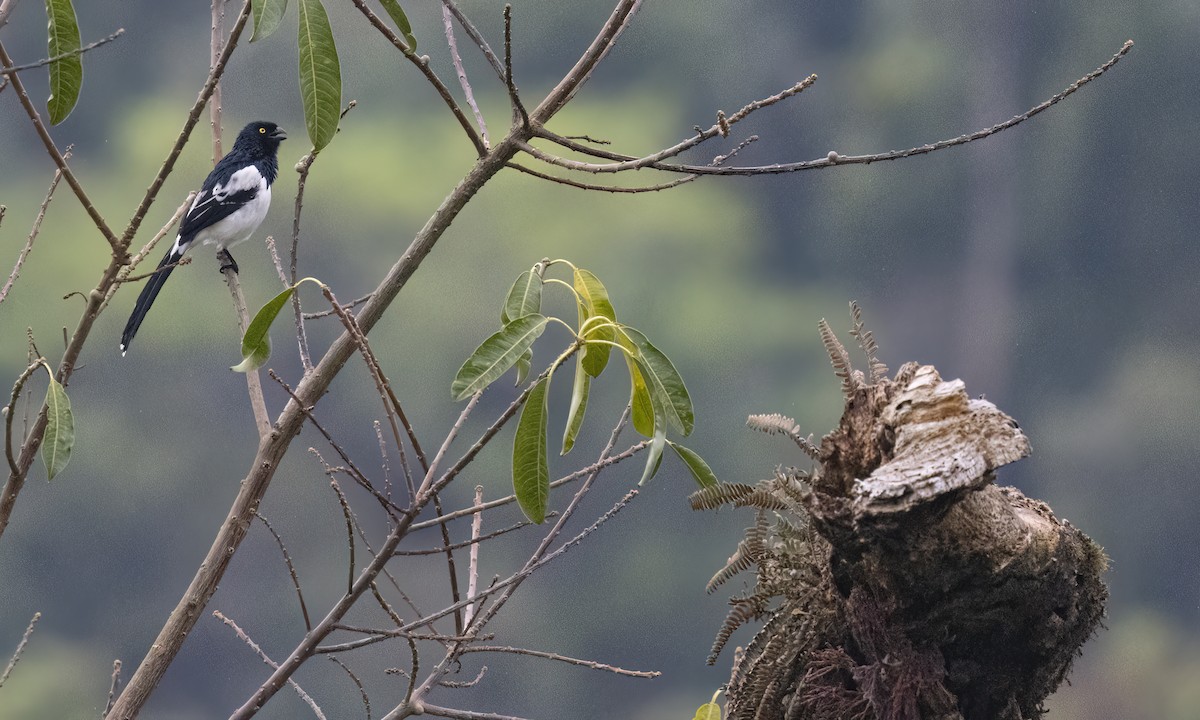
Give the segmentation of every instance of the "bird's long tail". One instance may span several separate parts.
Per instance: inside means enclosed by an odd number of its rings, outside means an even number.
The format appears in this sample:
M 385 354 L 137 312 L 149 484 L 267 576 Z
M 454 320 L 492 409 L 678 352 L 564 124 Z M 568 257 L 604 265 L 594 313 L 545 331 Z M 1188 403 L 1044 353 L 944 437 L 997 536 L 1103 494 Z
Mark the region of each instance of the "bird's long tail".
M 120 345 L 121 353 L 125 354 L 150 308 L 176 264 L 183 257 L 184 249 L 180 248 L 181 244 L 177 243 L 160 262 L 157 269 L 147 280 L 146 284 L 139 295 L 123 332 Z

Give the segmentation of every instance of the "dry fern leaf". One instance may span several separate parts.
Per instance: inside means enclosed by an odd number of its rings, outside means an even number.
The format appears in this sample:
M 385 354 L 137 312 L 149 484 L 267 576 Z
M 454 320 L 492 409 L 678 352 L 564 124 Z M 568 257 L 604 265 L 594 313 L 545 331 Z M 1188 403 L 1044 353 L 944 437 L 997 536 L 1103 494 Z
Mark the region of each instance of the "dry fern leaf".
M 846 399 L 850 399 L 857 388 L 850 358 L 845 348 L 837 338 L 826 320 L 822 319 L 819 322 L 819 330 L 822 342 L 828 354 L 836 376 L 841 379 L 843 395 Z
M 791 418 L 778 413 L 750 415 L 747 419 L 747 426 L 754 430 L 774 435 L 779 434 L 787 435 L 799 446 L 801 450 L 814 460 L 818 459 L 819 450 L 811 439 L 811 435 L 807 437 L 803 436 L 797 423 Z
M 875 384 L 887 378 L 888 370 L 887 366 L 877 359 L 879 350 L 871 332 L 864 327 L 861 309 L 857 302 L 851 301 L 850 306 L 853 323 L 852 336 L 856 338 L 860 347 L 867 359 L 871 383 Z
M 736 504 L 743 498 L 751 494 L 757 489 L 753 486 L 742 483 L 720 483 L 717 485 L 704 488 L 689 495 L 689 502 L 692 510 L 714 510 L 725 504 Z
M 716 636 L 710 654 L 705 663 L 711 665 L 715 664 L 716 659 L 734 632 L 742 625 L 758 618 L 761 614 L 761 604 L 755 596 L 748 598 L 736 598 L 731 600 L 733 607 L 727 616 Z

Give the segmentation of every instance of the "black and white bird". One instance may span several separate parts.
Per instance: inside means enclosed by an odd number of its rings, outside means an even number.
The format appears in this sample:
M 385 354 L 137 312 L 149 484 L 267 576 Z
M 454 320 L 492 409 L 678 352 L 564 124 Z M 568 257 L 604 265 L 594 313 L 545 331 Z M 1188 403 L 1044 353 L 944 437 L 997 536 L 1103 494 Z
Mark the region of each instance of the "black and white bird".
M 277 150 L 287 134 L 273 122 L 256 121 L 248 124 L 239 133 L 230 152 L 216 164 L 181 222 L 177 238 L 140 293 L 122 335 L 120 347 L 123 356 L 171 272 L 192 246 L 215 244 L 223 263 L 220 270 L 232 269 L 236 274 L 238 267 L 227 248 L 249 238 L 265 218 L 270 205 L 271 187 L 278 173 Z

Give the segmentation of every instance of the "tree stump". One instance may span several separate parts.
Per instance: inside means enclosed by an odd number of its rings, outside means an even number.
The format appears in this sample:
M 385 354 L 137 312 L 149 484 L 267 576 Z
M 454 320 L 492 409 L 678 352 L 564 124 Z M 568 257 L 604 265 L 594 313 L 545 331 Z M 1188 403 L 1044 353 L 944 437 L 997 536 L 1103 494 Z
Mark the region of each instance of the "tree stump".
M 840 424 L 816 445 L 802 435 L 791 420 L 778 415 L 750 417 L 752 428 L 789 436 L 816 461 L 811 471 L 781 468 L 758 485 L 724 484 L 694 493 L 692 507 L 709 510 L 723 504 L 757 507 L 758 519 L 727 564 L 709 583 L 710 592 L 738 572 L 755 566 L 758 576 L 753 592 L 731 599 L 733 609 L 717 636 L 710 664 L 739 625 L 762 618 L 763 628 L 735 658 L 726 698 L 730 720 L 1024 720 L 1042 715 L 1042 703 L 1065 678 L 1072 662 L 1103 616 L 1108 591 L 1102 580 L 1108 561 L 1100 547 L 1041 502 L 994 483 L 996 469 L 1030 454 L 1030 443 L 1015 421 L 986 400 L 969 398 L 962 380 L 944 381 L 933 366 L 908 363 L 891 379 L 876 358 L 877 349 L 854 304 L 854 334 L 868 358 L 869 375 L 853 370 L 845 349 L 822 320 L 821 335 L 843 385 L 846 404 Z

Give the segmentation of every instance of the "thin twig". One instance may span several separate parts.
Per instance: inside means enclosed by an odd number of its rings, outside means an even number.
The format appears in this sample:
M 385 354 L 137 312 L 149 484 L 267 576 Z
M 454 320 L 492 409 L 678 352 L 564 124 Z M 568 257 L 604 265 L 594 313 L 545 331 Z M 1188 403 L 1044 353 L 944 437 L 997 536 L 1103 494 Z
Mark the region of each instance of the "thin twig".
M 12 11 L 15 7 L 17 0 L 2 0 L 0 3 L 0 28 L 7 24 L 9 16 Z
M 533 147 L 531 154 L 546 162 L 569 169 L 598 173 L 615 172 L 646 167 L 672 172 L 714 175 L 759 175 L 780 174 L 838 166 L 860 164 L 901 159 L 938 151 L 982 139 L 1019 125 L 1065 99 L 1109 70 L 1132 49 L 1133 43 L 1130 39 L 1105 63 L 1048 99 L 1007 120 L 974 132 L 906 149 L 863 155 L 843 155 L 833 150 L 824 157 L 806 161 L 759 166 L 727 166 L 717 167 L 667 163 L 655 159 L 660 153 L 641 158 L 628 157 L 611 164 L 582 163 L 550 155 Z M 574 151 L 597 153 L 594 149 L 579 145 L 542 129 L 538 134 Z M 528 151 L 532 146 L 525 145 L 522 149 Z
M 630 677 L 645 678 L 655 678 L 661 676 L 661 671 L 641 671 L 629 670 L 598 662 L 570 657 L 554 653 L 514 647 L 501 646 L 473 645 L 465 648 L 460 652 L 464 654 L 470 653 L 489 652 L 505 653 L 532 656 L 605 671 Z
M 97 229 L 105 238 L 115 253 L 122 249 L 119 241 L 67 164 L 65 157 L 57 148 L 28 94 L 18 74 L 12 74 L 7 76 L 17 95 L 18 100 L 47 151 Z M 15 66 L 0 42 L 0 69 L 9 70 Z
M 306 320 L 317 319 L 330 316 L 337 314 L 335 310 L 330 309 L 322 311 L 309 313 L 303 313 L 302 317 Z M 349 310 L 370 300 L 372 295 L 368 294 L 344 304 L 340 305 L 344 309 Z
M 167 222 L 130 260 L 128 264 L 124 265 L 117 274 L 116 278 L 106 293 L 104 300 L 100 307 L 100 312 L 106 309 L 117 289 L 122 283 L 139 280 L 153 275 L 155 271 L 134 277 L 130 277 L 132 273 L 148 255 L 179 221 L 192 203 L 197 193 L 193 190 L 189 193 L 183 202 Z M 190 256 L 186 256 L 175 263 L 177 265 L 190 261 Z
M 448 9 L 463 28 L 467 35 L 476 45 L 485 59 L 490 64 L 499 80 L 504 82 L 504 71 L 500 60 L 496 54 L 491 48 L 481 34 L 471 22 L 461 11 L 453 0 L 442 0 L 443 6 Z
M 0 291 L 0 303 L 5 299 L 18 276 L 21 268 L 32 250 L 34 242 L 40 231 L 41 225 L 56 188 L 62 176 L 62 172 L 57 169 L 44 199 L 41 204 L 32 228 L 25 245 L 19 254 L 13 269 L 8 279 Z M 71 150 L 69 146 L 64 154 L 64 159 L 69 158 Z
M 513 525 L 456 543 L 450 546 L 453 549 L 460 549 L 466 547 L 471 547 L 477 544 L 526 527 L 530 527 L 534 524 L 525 520 Z M 441 554 L 446 550 L 445 546 L 414 550 L 398 550 L 392 553 L 396 556 L 419 556 Z M 556 517 L 557 513 L 552 511 L 547 513 L 547 518 Z M 478 511 L 483 507 L 476 504 L 475 509 Z M 473 517 L 479 517 L 478 512 Z M 469 589 L 468 594 L 471 594 Z
M 122 663 L 120 659 L 114 659 L 109 692 L 104 717 L 111 710 L 120 689 Z
M 220 620 L 234 631 L 238 638 L 247 644 L 260 658 L 266 664 L 274 669 L 278 669 L 278 664 L 271 660 L 259 646 L 231 619 L 222 614 L 219 610 L 213 610 L 213 616 Z M 289 678 L 287 682 L 291 685 L 300 697 L 312 710 L 316 716 L 322 720 L 326 720 L 325 715 L 312 697 L 301 688 L 293 679 Z
M 85 53 L 109 43 L 124 34 L 124 29 L 120 28 L 109 36 L 72 50 L 31 63 L 9 67 L 0 70 L 0 74 L 7 75 L 48 65 L 54 62 Z
M 471 544 L 469 554 L 467 599 L 473 599 L 477 591 L 478 568 L 479 559 L 478 555 L 482 522 L 482 511 L 472 516 L 471 533 Z M 465 627 L 469 627 L 477 606 L 469 603 L 464 612 L 463 623 Z M 475 485 L 475 506 L 481 505 L 483 501 L 483 485 Z M 447 526 L 442 524 L 443 529 Z
M 636 443 L 620 453 L 606 457 L 602 460 L 569 474 L 550 483 L 549 487 L 553 489 L 581 478 L 595 471 L 617 463 L 637 453 L 649 445 L 649 440 Z M 412 530 L 419 530 L 452 520 L 468 516 L 472 516 L 477 513 L 517 501 L 515 495 L 509 495 L 479 505 L 460 509 L 439 517 L 412 524 Z
M 281 537 L 268 520 L 260 511 L 256 510 L 254 515 L 260 520 L 274 538 L 281 552 L 283 559 L 288 570 L 296 592 L 305 625 L 306 630 L 311 630 L 311 623 L 296 569 L 284 544 Z
M 376 490 L 365 474 L 361 472 L 345 451 L 317 419 L 309 407 L 302 410 L 305 417 L 318 431 L 346 464 L 348 473 L 361 487 L 371 493 L 389 514 L 403 513 L 404 510 Z M 299 402 L 299 398 L 288 384 L 279 377 L 273 370 L 269 369 L 267 374 L 284 389 L 294 401 Z
M 260 440 L 268 435 L 271 431 L 271 423 L 267 410 L 258 369 L 252 369 L 245 372 L 249 400 L 255 420 Z M 244 335 L 249 324 L 250 318 L 237 273 L 230 267 L 222 271 L 232 297 L 239 330 L 239 336 Z
M 35 612 L 10 660 L 1 674 L 0 672 L 0 687 L 4 684 L 19 661 L 24 650 L 27 645 L 37 623 L 41 616 L 41 612 Z
M 485 148 L 490 146 L 486 124 L 476 101 L 459 52 L 453 28 L 452 15 L 449 6 L 443 4 L 443 24 L 448 46 L 460 85 L 464 91 L 465 97 L 475 116 Z
M 512 4 L 506 3 L 503 10 L 504 26 L 504 68 L 505 72 L 504 79 L 513 113 L 515 118 L 519 118 L 524 129 L 528 130 L 530 126 L 529 116 L 520 98 L 514 80 L 512 66 Z
M 343 513 L 346 525 L 349 551 L 347 592 L 352 591 L 356 565 L 355 556 L 354 525 L 350 508 L 344 493 L 334 478 L 330 476 L 330 485 L 337 497 Z
M 359 690 L 366 714 L 366 720 L 371 720 L 372 716 L 369 697 L 362 683 L 359 679 L 340 659 L 335 656 L 330 656 L 330 660 L 342 668 L 355 684 Z
M 488 669 L 487 665 L 483 665 L 480 669 L 476 676 L 470 680 L 466 681 L 454 681 L 443 679 L 438 682 L 439 686 L 456 689 L 463 689 L 476 686 L 484 677 Z
M 21 472 L 13 453 L 12 440 L 12 426 L 13 418 L 16 413 L 16 403 L 25 384 L 35 371 L 46 362 L 43 358 L 38 357 L 30 363 L 24 371 L 19 375 L 14 384 L 8 405 L 4 408 L 5 432 L 5 454 L 11 471 L 15 476 Z
M 455 117 L 474 146 L 479 157 L 488 155 L 488 149 L 445 85 L 429 65 L 428 56 L 419 56 L 398 36 L 365 4 L 365 0 L 351 0 L 355 6 L 380 33 L 409 60 L 414 64 L 434 88 Z
M 213 89 L 209 104 L 212 145 L 212 162 L 214 166 L 218 163 L 223 156 L 221 139 L 221 124 L 222 104 L 221 87 L 219 81 Z M 223 30 L 225 10 L 225 0 L 211 0 L 211 13 L 212 19 L 210 41 L 210 70 L 215 67 L 220 58 L 223 47 Z
M 494 713 L 476 712 L 442 707 L 423 703 L 422 708 L 423 714 L 438 717 L 449 718 L 453 720 L 527 720 L 524 718 Z M 389 720 L 394 717 L 400 717 L 390 713 L 384 720 Z

